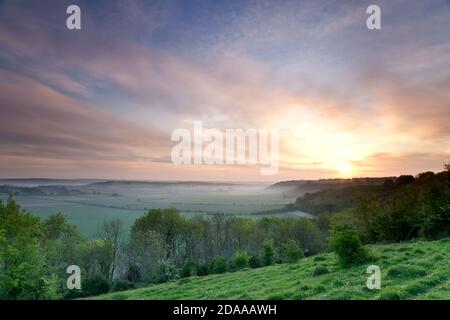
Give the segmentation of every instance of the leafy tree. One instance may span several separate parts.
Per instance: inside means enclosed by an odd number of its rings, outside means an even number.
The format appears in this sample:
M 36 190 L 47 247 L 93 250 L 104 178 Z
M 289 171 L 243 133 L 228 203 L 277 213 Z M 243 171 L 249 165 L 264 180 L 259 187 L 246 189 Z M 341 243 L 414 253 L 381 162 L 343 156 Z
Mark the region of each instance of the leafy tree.
M 32 216 L 28 213 L 22 210 L 18 204 L 10 197 L 5 206 L 0 200 L 0 299 L 53 299 L 57 297 L 57 276 L 49 274 L 46 262 L 45 255 L 42 249 L 39 245 L 39 240 L 42 233 L 42 225 L 40 219 Z
M 187 219 L 181 216 L 180 221 L 179 232 L 180 244 L 177 249 L 181 251 L 177 256 L 180 257 L 174 261 L 180 265 L 180 261 L 184 261 L 188 259 L 193 259 L 196 255 L 196 250 L 199 246 L 202 238 L 204 234 L 204 226 L 199 220 L 195 219 Z
M 78 232 L 75 226 L 67 223 L 65 216 L 60 213 L 51 215 L 46 219 L 42 221 L 42 237 L 40 240 L 41 246 L 45 253 L 47 266 L 52 274 L 58 275 L 61 278 L 66 278 L 66 274 L 65 269 L 70 265 L 75 264 L 79 264 L 80 244 L 84 239 L 82 237 Z
M 304 256 L 303 251 L 302 251 L 294 240 L 289 240 L 283 244 L 282 251 L 283 261 L 290 263 L 294 263 Z
M 218 274 L 223 273 L 227 271 L 227 264 L 225 258 L 222 256 L 216 256 L 212 261 L 210 267 L 210 272 L 214 274 Z
M 4 234 L 4 243 L 7 244 L 12 241 L 17 245 L 27 245 L 31 239 L 39 239 L 42 235 L 42 224 L 40 219 L 21 209 L 19 205 L 14 201 L 12 197 L 9 197 L 5 206 L 0 199 L 0 230 L 3 230 Z
M 233 267 L 235 270 L 239 270 L 248 267 L 249 260 L 249 256 L 247 252 L 245 251 L 239 251 L 235 253 L 232 258 Z
M 56 240 L 61 238 L 67 235 L 77 234 L 75 226 L 67 224 L 66 217 L 61 213 L 60 213 L 50 215 L 46 220 L 45 219 L 42 223 L 43 238 L 47 240 Z
M 0 258 L 5 266 L 1 272 L 0 283 L 0 299 L 31 299 L 35 300 L 40 299 L 53 299 L 57 297 L 56 287 L 57 287 L 55 278 L 46 274 L 45 265 L 40 251 L 37 245 L 32 244 L 20 248 L 20 250 L 9 245 L 0 253 Z
M 438 238 L 450 234 L 450 223 L 448 207 L 450 206 L 450 171 L 445 171 L 436 174 L 429 172 L 419 174 L 416 179 L 411 179 L 411 176 L 404 176 L 408 183 L 398 183 L 394 189 L 388 190 L 384 189 L 376 190 L 362 198 L 357 208 L 356 212 L 364 231 L 365 238 L 369 241 L 400 241 L 412 239 L 421 236 L 428 238 Z
M 271 238 L 270 240 L 266 240 L 264 241 L 262 246 L 261 261 L 264 266 L 272 265 L 275 261 L 275 249 L 274 242 Z
M 169 208 L 170 209 L 154 209 L 150 210 L 142 217 L 136 220 L 132 227 L 132 234 L 139 233 L 145 233 L 149 231 L 155 231 L 161 238 L 164 249 L 166 259 L 173 259 L 176 255 L 177 243 L 177 239 L 179 236 L 184 223 L 184 218 L 180 214 L 178 210 Z
M 129 242 L 125 251 L 125 259 L 127 263 L 127 277 L 131 282 L 149 281 L 149 276 L 157 273 L 159 266 L 159 261 L 165 257 L 164 247 L 160 235 L 154 231 L 136 231 L 131 233 Z
M 359 264 L 367 261 L 369 257 L 367 252 L 362 243 L 357 232 L 351 227 L 347 225 L 339 225 L 335 226 L 330 240 L 330 246 L 333 251 L 337 254 L 340 264 L 345 267 L 355 264 Z

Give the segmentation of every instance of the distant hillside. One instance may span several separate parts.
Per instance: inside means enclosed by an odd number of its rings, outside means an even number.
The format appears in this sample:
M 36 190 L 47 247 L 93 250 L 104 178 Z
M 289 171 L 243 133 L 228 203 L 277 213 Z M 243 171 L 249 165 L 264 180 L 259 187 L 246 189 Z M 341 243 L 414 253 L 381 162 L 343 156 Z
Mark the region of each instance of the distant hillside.
M 218 186 L 222 187 L 233 186 L 238 186 L 243 184 L 234 183 L 218 182 L 196 181 L 141 181 L 135 180 L 137 181 L 129 180 L 110 180 L 106 181 L 95 182 L 90 184 L 87 186 L 94 187 L 99 187 L 124 186 L 128 187 L 133 186 L 149 187 L 154 186 Z
M 427 299 L 450 299 L 450 237 L 439 241 L 423 242 L 407 242 L 395 244 L 369 246 L 369 250 L 375 256 L 375 260 L 366 264 L 345 269 L 339 268 L 334 254 L 328 253 L 305 258 L 294 264 L 283 264 L 255 269 L 247 269 L 237 272 L 197 277 L 184 278 L 165 283 L 127 291 L 111 293 L 90 298 L 94 299 L 116 300 L 131 299 L 270 299 Z M 381 290 L 368 290 L 366 284 L 368 275 L 366 269 L 369 264 L 377 264 L 381 269 L 382 278 L 381 285 Z
M 36 178 L 11 178 L 9 179 L 0 179 L 0 185 L 5 185 L 25 187 L 51 186 L 56 186 L 54 185 L 63 186 L 61 185 L 68 186 L 79 186 L 86 185 L 90 183 L 99 182 L 105 180 L 93 179 L 58 179 Z
M 16 196 L 73 196 L 85 194 L 99 194 L 99 190 L 103 192 L 109 192 L 102 190 L 116 187 L 129 188 L 138 187 L 142 188 L 149 187 L 182 187 L 186 188 L 195 187 L 213 187 L 230 188 L 236 186 L 240 186 L 243 184 L 238 184 L 218 182 L 199 182 L 183 181 L 179 182 L 173 181 L 144 181 L 108 180 L 104 181 L 94 180 L 68 180 L 46 179 L 6 179 L 0 181 L 0 194 Z M 113 193 L 117 196 L 119 194 Z
M 288 206 L 289 208 L 306 212 L 313 214 L 338 212 L 346 209 L 356 207 L 359 200 L 369 192 L 379 189 L 381 186 L 367 185 L 341 185 L 343 186 L 323 190 L 311 193 L 306 193 L 296 199 L 295 203 Z
M 435 181 L 446 181 L 445 174 L 441 173 L 436 175 L 432 172 L 425 172 L 419 174 L 415 177 L 411 175 L 402 175 L 398 177 L 374 178 L 362 178 L 345 180 L 334 184 L 332 180 L 328 180 L 329 184 L 324 183 L 321 190 L 310 192 L 306 192 L 297 197 L 295 202 L 286 206 L 287 210 L 299 210 L 313 214 L 328 213 L 334 213 L 350 208 L 354 208 L 369 194 L 387 195 L 392 194 L 393 191 L 398 190 L 407 185 L 415 186 L 422 190 L 426 184 L 430 188 Z
M 62 196 L 71 195 L 79 195 L 83 193 L 76 187 L 72 187 L 61 185 L 47 185 L 32 187 L 19 186 L 5 185 L 0 185 L 0 194 L 4 194 L 14 196 L 44 196 L 55 195 Z
M 331 179 L 309 180 L 300 180 L 282 181 L 269 186 L 268 190 L 281 192 L 289 196 L 300 196 L 308 192 L 315 192 L 327 189 L 331 189 L 342 188 L 346 186 L 354 186 L 377 185 L 381 185 L 385 180 L 389 179 L 393 180 L 397 178 L 394 177 L 379 177 L 375 178 L 362 178 L 340 179 Z

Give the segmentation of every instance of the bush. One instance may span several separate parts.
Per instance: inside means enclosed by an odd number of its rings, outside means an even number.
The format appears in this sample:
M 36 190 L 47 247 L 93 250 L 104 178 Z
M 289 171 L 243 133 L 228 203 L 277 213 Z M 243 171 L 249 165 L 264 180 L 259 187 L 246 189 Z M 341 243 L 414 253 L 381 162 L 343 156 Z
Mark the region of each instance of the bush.
M 214 274 L 219 274 L 223 273 L 227 271 L 227 264 L 225 258 L 222 256 L 216 256 L 211 263 L 210 268 L 210 272 Z
M 200 264 L 198 265 L 197 266 L 196 271 L 196 275 L 199 276 L 204 276 L 208 275 L 208 266 L 205 264 Z
M 189 277 L 195 274 L 196 266 L 195 262 L 191 261 L 193 260 L 187 260 L 183 265 L 180 271 L 180 277 L 183 278 Z
M 132 289 L 134 288 L 134 284 L 131 282 L 124 280 L 115 280 L 112 287 L 112 291 L 116 292 L 119 291 L 123 291 L 127 290 Z
M 178 275 L 176 272 L 175 266 L 169 261 L 165 260 L 162 260 L 159 265 L 158 280 L 160 282 L 165 282 L 174 279 L 178 277 Z
M 257 268 L 261 266 L 261 264 L 260 259 L 258 255 L 252 255 L 250 258 L 249 262 L 249 266 L 252 268 Z
M 337 254 L 341 266 L 345 267 L 356 264 L 359 264 L 367 261 L 369 257 L 367 252 L 362 243 L 357 233 L 354 229 L 347 225 L 336 226 L 333 232 L 330 242 L 330 246 L 333 251 Z
M 294 240 L 290 240 L 285 243 L 284 243 L 282 247 L 282 251 L 283 261 L 289 263 L 294 263 L 304 256 L 303 252 L 299 247 Z
M 249 256 L 246 251 L 239 251 L 235 253 L 232 258 L 233 267 L 235 270 L 239 270 L 248 267 L 249 261 Z
M 319 266 L 317 267 L 313 270 L 312 275 L 314 277 L 329 273 L 329 271 L 327 267 L 323 266 Z
M 274 241 L 272 240 L 265 240 L 262 246 L 261 261 L 264 266 L 272 265 L 274 263 L 275 259 L 275 252 Z
M 427 239 L 437 239 L 448 235 L 450 228 L 450 203 L 441 207 L 437 206 L 434 210 L 429 210 L 425 216 L 421 225 L 420 234 Z
M 43 256 L 44 254 L 37 245 L 33 244 L 26 245 L 20 249 L 8 245 L 4 247 L 0 238 L 0 247 L 2 247 L 0 251 L 0 300 L 6 299 L 17 300 L 57 299 L 57 294 L 56 290 L 57 286 L 57 281 L 56 276 L 51 277 L 46 275 L 47 271 L 44 262 Z M 8 267 L 2 268 L 3 264 Z
M 81 288 L 82 290 L 82 294 L 85 296 L 91 296 L 98 295 L 109 292 L 110 290 L 110 284 L 108 280 L 104 277 L 100 275 L 96 275 L 98 276 L 89 277 L 82 280 Z

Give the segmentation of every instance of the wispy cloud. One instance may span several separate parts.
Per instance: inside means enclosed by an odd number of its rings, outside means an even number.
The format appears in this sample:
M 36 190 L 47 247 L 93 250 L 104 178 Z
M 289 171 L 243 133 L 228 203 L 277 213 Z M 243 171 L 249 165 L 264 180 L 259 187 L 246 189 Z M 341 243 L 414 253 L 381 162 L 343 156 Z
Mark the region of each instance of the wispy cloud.
M 0 6 L 0 123 L 1 175 L 13 176 L 23 172 L 49 173 L 60 164 L 58 173 L 94 177 L 99 173 L 124 177 L 137 175 L 145 168 L 142 178 L 167 177 L 254 178 L 258 171 L 245 172 L 245 168 L 220 168 L 174 167 L 168 161 L 171 147 L 170 132 L 177 127 L 190 127 L 192 120 L 201 119 L 208 127 L 227 128 L 280 128 L 282 170 L 278 178 L 322 177 L 336 173 L 336 165 L 343 161 L 352 163 L 357 174 L 384 174 L 402 171 L 400 162 L 408 163 L 407 169 L 439 168 L 450 150 L 450 32 L 447 27 L 450 20 L 450 7 L 447 1 L 382 1 L 383 29 L 374 33 L 365 29 L 365 2 L 319 1 L 246 1 L 198 4 L 184 1 L 135 1 L 81 1 L 84 28 L 79 32 L 70 32 L 64 28 L 66 2 L 2 1 Z M 416 155 L 424 150 L 428 153 L 425 158 Z

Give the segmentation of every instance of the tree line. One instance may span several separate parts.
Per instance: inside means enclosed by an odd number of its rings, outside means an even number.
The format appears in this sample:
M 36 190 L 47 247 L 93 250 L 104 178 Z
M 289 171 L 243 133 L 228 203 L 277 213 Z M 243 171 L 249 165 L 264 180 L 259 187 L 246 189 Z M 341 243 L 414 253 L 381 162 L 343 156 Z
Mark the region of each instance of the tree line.
M 259 219 L 240 218 L 221 214 L 188 218 L 179 213 L 177 209 L 152 209 L 135 221 L 126 239 L 120 220 L 105 222 L 101 227 L 95 239 L 86 239 L 77 230 L 75 226 L 68 224 L 64 215 L 60 213 L 41 219 L 24 210 L 10 197 L 5 204 L 0 201 L 0 299 L 43 299 L 72 298 L 128 289 L 138 286 L 167 281 L 175 278 L 236 271 L 248 267 L 254 268 L 284 262 L 293 262 L 306 255 L 315 254 L 324 250 L 326 246 L 323 235 L 313 220 L 299 217 L 286 218 L 266 217 Z M 65 282 L 67 278 L 66 269 L 70 264 L 81 267 L 82 291 L 66 289 Z

